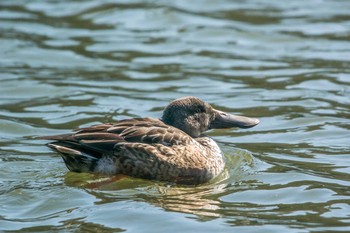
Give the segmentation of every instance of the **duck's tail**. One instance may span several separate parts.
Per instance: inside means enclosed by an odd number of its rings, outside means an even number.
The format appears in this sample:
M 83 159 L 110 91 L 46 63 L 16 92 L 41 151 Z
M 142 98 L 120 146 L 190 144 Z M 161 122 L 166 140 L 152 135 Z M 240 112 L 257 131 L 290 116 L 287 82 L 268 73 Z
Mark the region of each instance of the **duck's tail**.
M 55 140 L 52 142 L 47 144 L 48 147 L 61 154 L 66 165 L 69 170 L 75 172 L 86 172 L 113 175 L 117 173 L 118 167 L 117 159 L 113 152 L 115 146 L 119 143 L 123 143 L 124 139 L 118 135 L 106 132 L 89 132 L 72 135 L 68 134 L 58 135 L 39 137 L 39 139 L 50 140 Z
M 100 160 L 102 155 L 98 153 L 85 152 L 80 149 L 82 148 L 79 148 L 79 144 L 75 144 L 74 142 L 51 142 L 53 143 L 49 143 L 46 145 L 55 151 L 56 151 L 60 153 L 67 167 L 70 171 L 77 172 L 94 172 L 99 160 Z

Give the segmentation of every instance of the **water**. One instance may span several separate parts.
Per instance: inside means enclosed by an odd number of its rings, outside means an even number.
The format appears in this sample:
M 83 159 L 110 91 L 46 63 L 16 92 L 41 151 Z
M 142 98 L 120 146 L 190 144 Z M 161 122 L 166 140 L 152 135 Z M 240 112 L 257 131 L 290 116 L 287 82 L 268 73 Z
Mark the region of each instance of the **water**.
M 2 0 L 0 4 L 0 188 L 0 231 L 51 232 L 175 232 L 257 232 L 350 232 L 350 145 L 349 107 L 350 103 L 350 2 L 346 0 L 274 1 L 253 0 L 249 1 L 74 1 Z M 66 133 L 74 128 L 136 116 L 159 117 L 164 106 L 171 100 L 186 95 L 196 95 L 222 110 L 258 118 L 262 121 L 259 126 L 246 130 L 216 130 L 209 133 L 219 144 L 228 160 L 226 172 L 210 183 L 195 187 L 172 186 L 162 183 L 129 178 L 115 181 L 108 177 L 68 172 L 61 158 L 42 145 L 44 141 L 34 140 L 35 136 Z

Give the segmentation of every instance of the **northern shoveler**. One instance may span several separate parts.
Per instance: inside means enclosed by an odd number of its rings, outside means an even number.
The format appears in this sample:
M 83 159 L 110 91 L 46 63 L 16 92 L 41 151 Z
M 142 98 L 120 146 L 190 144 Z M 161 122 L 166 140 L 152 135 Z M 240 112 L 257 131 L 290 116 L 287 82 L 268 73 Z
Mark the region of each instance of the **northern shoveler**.
M 236 127 L 245 128 L 253 127 L 259 123 L 258 119 L 232 115 L 215 109 L 207 103 L 195 97 L 183 97 L 173 101 L 165 108 L 161 119 L 149 118 L 136 118 L 121 120 L 115 123 L 100 124 L 85 128 L 81 128 L 70 134 L 58 135 L 41 137 L 41 139 L 54 140 L 46 145 L 61 154 L 68 169 L 74 172 L 86 172 L 110 175 L 122 174 L 135 177 L 186 184 L 197 184 L 206 182 L 215 177 L 223 171 L 225 163 L 222 152 L 217 144 L 209 137 L 201 133 L 207 130 L 212 129 Z

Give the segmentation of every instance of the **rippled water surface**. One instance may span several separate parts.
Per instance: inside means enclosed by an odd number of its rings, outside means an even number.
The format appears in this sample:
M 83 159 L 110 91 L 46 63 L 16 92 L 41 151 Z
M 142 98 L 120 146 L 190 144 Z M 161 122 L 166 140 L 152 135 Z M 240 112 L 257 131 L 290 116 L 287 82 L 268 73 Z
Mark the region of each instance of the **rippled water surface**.
M 237 232 L 323 232 L 350 231 L 350 14 L 350 2 L 346 0 L 272 1 L 255 0 L 245 1 L 189 1 L 185 0 L 175 1 L 77 1 L 1 0 L 0 8 L 0 231 L 49 232 L 53 231 L 82 232 Z M 127 178 L 116 181 L 106 177 L 68 172 L 61 158 L 44 146 L 45 141 L 35 140 L 35 136 L 66 133 L 74 128 L 131 117 L 144 116 L 159 117 L 164 106 L 173 99 L 189 95 L 198 96 L 221 110 L 260 118 L 261 124 L 251 129 L 216 130 L 209 133 L 220 145 L 228 161 L 226 172 L 210 183 L 198 186 L 170 186 L 163 183 Z

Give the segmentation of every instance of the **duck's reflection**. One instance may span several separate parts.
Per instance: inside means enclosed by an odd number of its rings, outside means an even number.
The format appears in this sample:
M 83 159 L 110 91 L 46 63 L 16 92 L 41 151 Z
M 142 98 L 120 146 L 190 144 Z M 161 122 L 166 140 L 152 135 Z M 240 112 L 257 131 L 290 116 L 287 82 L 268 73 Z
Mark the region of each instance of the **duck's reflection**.
M 161 183 L 157 183 L 126 177 L 127 178 L 113 177 L 99 177 L 88 174 L 78 174 L 70 173 L 65 176 L 65 183 L 70 186 L 79 187 L 83 188 L 89 193 L 94 196 L 99 200 L 96 204 L 100 204 L 126 200 L 143 201 L 162 208 L 168 211 L 172 211 L 192 214 L 209 217 L 220 217 L 219 208 L 220 210 L 220 202 L 217 197 L 226 191 L 227 183 L 223 182 L 228 176 L 228 172 L 225 172 L 219 177 L 220 179 L 206 185 L 196 186 L 179 186 Z
M 160 198 L 151 198 L 147 200 L 148 202 L 161 207 L 169 211 L 173 211 L 193 214 L 201 216 L 214 217 L 220 217 L 220 202 L 216 197 L 225 192 L 226 184 L 214 184 L 212 185 L 208 185 L 204 187 L 193 188 L 187 187 L 159 187 L 158 190 L 162 194 Z
M 193 214 L 204 217 L 215 218 L 220 217 L 221 202 L 220 197 L 225 195 L 230 191 L 232 184 L 239 182 L 242 176 L 242 169 L 237 169 L 243 165 L 247 165 L 247 160 L 246 156 L 239 156 L 228 162 L 235 165 L 230 170 L 226 169 L 223 173 L 214 180 L 207 184 L 196 186 L 182 186 L 139 179 L 122 176 L 118 176 L 110 177 L 87 174 L 68 173 L 65 177 L 65 183 L 70 186 L 79 187 L 83 188 L 89 193 L 94 196 L 99 200 L 96 205 L 113 202 L 129 200 L 138 201 L 143 201 L 162 208 L 169 211 L 179 212 Z M 249 161 L 253 160 L 250 154 Z

